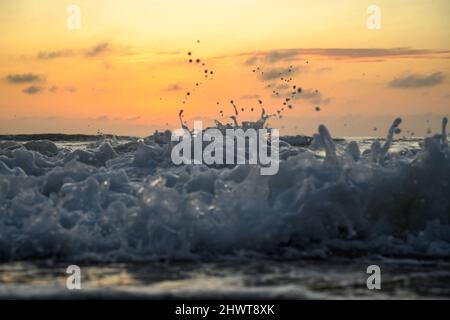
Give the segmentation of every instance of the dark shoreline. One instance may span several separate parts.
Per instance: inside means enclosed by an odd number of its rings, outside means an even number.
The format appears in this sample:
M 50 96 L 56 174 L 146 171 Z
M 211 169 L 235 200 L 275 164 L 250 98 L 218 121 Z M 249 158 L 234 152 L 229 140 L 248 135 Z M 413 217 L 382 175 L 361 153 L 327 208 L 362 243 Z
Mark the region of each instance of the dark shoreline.
M 87 134 L 73 134 L 51 133 L 46 133 L 44 134 L 0 134 L 0 141 L 20 141 L 24 142 L 26 141 L 47 140 L 55 142 L 73 142 L 92 141 L 96 141 L 108 138 L 108 139 L 115 138 L 123 140 L 135 140 L 141 137 L 125 136 L 110 134 L 91 135 Z M 313 138 L 309 136 L 299 135 L 287 135 L 285 136 L 280 136 L 280 140 L 288 143 L 293 146 L 297 145 L 302 146 L 309 145 Z M 332 139 L 337 142 L 341 141 L 345 141 L 345 139 L 341 138 Z M 301 136 L 304 140 L 300 142 L 296 141 Z
M 110 138 L 127 139 L 125 140 L 133 139 L 137 139 L 138 137 L 125 136 L 121 136 L 110 134 L 93 135 L 81 134 L 72 134 L 50 133 L 45 134 L 9 134 L 0 135 L 0 140 L 11 141 L 30 141 L 39 140 L 62 141 L 93 141 L 100 140 L 106 138 Z

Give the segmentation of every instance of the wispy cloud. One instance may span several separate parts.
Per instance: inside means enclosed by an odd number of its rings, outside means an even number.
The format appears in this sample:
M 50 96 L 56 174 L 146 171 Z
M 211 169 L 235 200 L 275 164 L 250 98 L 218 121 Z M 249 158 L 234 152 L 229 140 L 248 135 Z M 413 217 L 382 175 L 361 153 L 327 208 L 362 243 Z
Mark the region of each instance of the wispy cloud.
M 57 59 L 55 58 L 69 57 L 74 55 L 75 53 L 74 51 L 70 50 L 58 50 L 56 51 L 42 51 L 38 52 L 37 57 L 37 59 L 42 60 Z
M 256 64 L 257 60 L 258 62 L 258 58 L 257 56 L 253 56 L 249 58 L 243 63 L 246 65 L 252 65 Z
M 301 51 L 305 54 L 326 56 L 330 57 L 347 58 L 369 58 L 392 57 L 396 57 L 400 56 L 407 57 L 425 55 L 430 55 L 442 53 L 446 53 L 449 51 L 442 51 L 419 49 L 414 49 L 407 47 L 398 47 L 396 48 L 336 48 L 314 49 L 304 49 Z
M 108 121 L 110 120 L 109 116 L 105 115 L 101 115 L 93 118 L 89 118 L 89 120 L 98 121 Z
M 389 82 L 387 86 L 391 88 L 404 89 L 412 88 L 427 87 L 434 86 L 438 85 L 444 81 L 445 75 L 441 72 L 436 72 L 431 74 L 427 75 L 414 74 L 398 77 Z
M 110 46 L 111 45 L 107 42 L 102 42 L 85 51 L 85 56 L 90 57 L 94 57 L 98 56 L 107 51 L 111 49 Z
M 74 93 L 78 91 L 78 88 L 73 86 L 61 87 L 54 85 L 48 87 L 48 91 L 52 93 L 63 92 Z
M 266 63 L 275 63 L 281 61 L 288 61 L 292 60 L 298 56 L 300 54 L 296 51 L 295 50 L 291 51 L 272 51 L 266 54 L 264 58 Z
M 244 64 L 249 65 L 253 65 L 259 62 L 264 63 L 277 63 L 283 61 L 292 61 L 304 58 L 304 56 L 322 56 L 337 59 L 364 59 L 372 62 L 375 61 L 381 61 L 385 58 L 413 58 L 436 57 L 441 57 L 450 53 L 450 50 L 439 50 L 417 49 L 406 47 L 399 47 L 395 48 L 297 48 L 281 49 L 266 51 L 262 51 L 246 52 L 240 53 L 234 56 L 245 56 L 249 57 L 245 60 Z M 224 58 L 227 56 L 217 57 L 220 58 Z
M 312 104 L 319 105 L 325 105 L 329 103 L 330 103 L 331 99 L 329 98 L 325 98 L 322 94 L 322 93 L 317 90 L 311 89 L 305 89 L 300 93 L 295 96 L 294 99 L 299 100 L 304 100 Z
M 275 85 L 275 89 L 281 91 L 288 90 L 290 87 L 291 86 L 286 83 L 283 83 Z
M 43 80 L 43 79 L 40 75 L 31 73 L 27 73 L 23 74 L 10 74 L 6 76 L 6 81 L 11 84 L 18 84 L 33 83 L 38 82 Z
M 48 90 L 53 93 L 59 92 L 58 91 L 59 88 L 57 86 L 51 85 L 53 86 L 48 87 Z
M 177 83 L 173 83 L 175 84 L 172 84 L 165 88 L 164 91 L 172 92 L 173 91 L 178 91 L 182 89 L 182 87 Z
M 28 87 L 23 90 L 22 92 L 26 94 L 33 95 L 41 93 L 43 90 L 43 88 L 42 87 L 33 85 L 33 86 Z
M 78 91 L 78 88 L 77 88 L 73 86 L 69 86 L 62 89 L 66 92 L 73 93 L 74 93 Z
M 87 118 L 87 120 L 94 121 L 135 121 L 141 119 L 141 116 L 134 116 L 125 118 L 121 117 L 111 117 L 107 115 L 100 115 L 96 117 L 91 117 Z
M 265 70 L 259 75 L 260 80 L 267 81 L 278 79 L 286 77 L 291 77 L 296 74 L 300 72 L 304 68 L 296 67 L 292 67 L 294 68 L 288 67 L 282 67 L 278 68 L 273 68 Z
M 261 98 L 260 95 L 255 94 L 253 95 L 244 95 L 240 97 L 241 99 L 248 100 L 259 99 Z
M 95 57 L 100 56 L 105 53 L 113 50 L 111 43 L 105 41 L 97 44 L 91 47 L 84 49 L 75 49 L 53 50 L 48 51 L 44 50 L 39 51 L 35 57 L 39 60 L 51 60 L 61 58 L 65 58 L 79 56 L 83 56 L 87 58 Z

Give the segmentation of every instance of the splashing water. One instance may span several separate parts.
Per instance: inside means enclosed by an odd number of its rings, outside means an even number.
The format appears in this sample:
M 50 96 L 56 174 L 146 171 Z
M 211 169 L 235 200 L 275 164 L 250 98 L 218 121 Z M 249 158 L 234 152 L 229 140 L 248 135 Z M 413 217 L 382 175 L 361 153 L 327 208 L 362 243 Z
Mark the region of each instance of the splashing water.
M 388 152 L 395 143 L 394 134 L 399 133 L 400 119 L 395 119 L 383 145 L 377 142 L 362 153 L 356 142 L 335 143 L 325 125 L 321 125 L 311 147 L 297 146 L 287 139 L 280 143 L 280 169 L 276 176 L 260 176 L 258 165 L 238 165 L 231 168 L 216 168 L 203 165 L 174 166 L 170 159 L 171 148 L 170 131 L 155 134 L 144 139 L 126 141 L 105 137 L 82 148 L 59 147 L 50 141 L 34 141 L 28 144 L 15 141 L 0 141 L 0 260 L 5 261 L 42 258 L 114 261 L 160 259 L 203 259 L 246 252 L 271 257 L 354 255 L 380 254 L 393 256 L 450 257 L 450 155 L 446 131 L 447 119 L 442 120 L 442 133 L 425 139 L 420 148 L 406 147 L 399 151 Z M 261 116 L 257 122 L 243 122 L 241 126 L 263 127 L 268 117 L 263 108 Z M 216 121 L 218 129 L 227 127 Z M 180 124 L 185 125 L 180 111 Z

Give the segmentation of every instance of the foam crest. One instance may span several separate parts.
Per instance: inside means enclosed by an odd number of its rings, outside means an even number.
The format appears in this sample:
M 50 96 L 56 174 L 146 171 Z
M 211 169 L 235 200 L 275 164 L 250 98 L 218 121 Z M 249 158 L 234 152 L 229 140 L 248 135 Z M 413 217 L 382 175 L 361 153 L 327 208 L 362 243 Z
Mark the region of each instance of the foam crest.
M 12 144 L 0 143 L 0 257 L 2 261 L 41 258 L 95 260 L 202 259 L 253 252 L 270 257 L 317 256 L 367 254 L 433 256 L 450 257 L 450 151 L 447 145 L 446 129 L 447 121 L 443 120 L 441 134 L 424 140 L 420 149 L 394 153 L 391 149 L 402 120 L 395 119 L 383 144 L 376 142 L 362 153 L 357 142 L 335 142 L 325 125 L 320 126 L 312 144 L 318 151 L 297 145 L 297 139 L 286 139 L 280 146 L 280 165 L 278 175 L 261 177 L 259 165 L 238 165 L 230 167 L 210 167 L 203 165 L 172 165 L 170 158 L 170 132 L 160 132 L 139 141 L 126 141 L 108 138 L 75 150 L 68 147 L 54 149 L 54 145 L 46 142 L 26 145 L 19 142 Z M 263 111 L 261 118 L 253 124 L 240 124 L 240 126 L 264 126 L 266 116 Z

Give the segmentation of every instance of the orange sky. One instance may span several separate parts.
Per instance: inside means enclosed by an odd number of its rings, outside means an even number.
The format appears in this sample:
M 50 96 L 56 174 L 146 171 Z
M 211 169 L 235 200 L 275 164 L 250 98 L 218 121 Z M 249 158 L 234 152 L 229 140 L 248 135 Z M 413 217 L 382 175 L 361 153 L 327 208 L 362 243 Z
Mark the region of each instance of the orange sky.
M 95 133 L 99 130 L 110 133 L 145 136 L 154 130 L 179 127 L 177 113 L 182 107 L 189 125 L 193 119 L 221 119 L 220 110 L 228 117 L 233 111 L 230 100 L 234 100 L 240 110 L 240 120 L 255 119 L 259 114 L 259 98 L 271 114 L 283 107 L 283 100 L 294 85 L 303 89 L 298 98 L 286 104 L 282 119 L 272 119 L 271 124 L 286 133 L 313 133 L 319 123 L 328 124 L 335 135 L 380 135 L 394 116 L 404 116 L 404 127 L 422 136 L 428 127 L 437 130 L 439 117 L 449 115 L 450 91 L 450 42 L 449 1 L 401 0 L 376 2 L 360 0 L 333 1 L 265 0 L 211 0 L 93 1 L 0 1 L 0 133 L 33 133 L 42 132 Z M 381 8 L 381 30 L 369 30 L 366 25 L 367 7 L 375 3 Z M 71 30 L 65 25 L 69 16 L 66 10 L 69 4 L 76 4 L 81 9 L 81 29 Z M 280 77 L 293 79 L 287 84 Z

